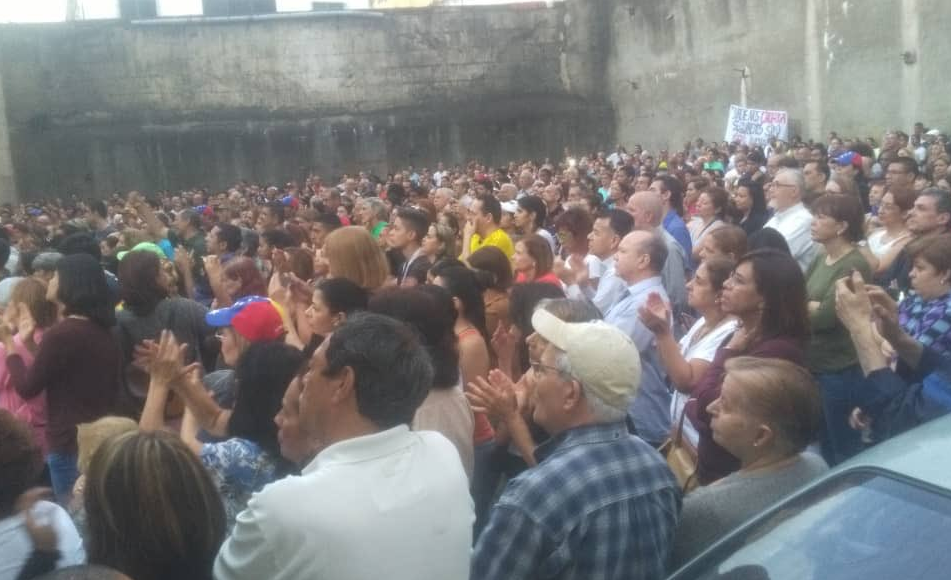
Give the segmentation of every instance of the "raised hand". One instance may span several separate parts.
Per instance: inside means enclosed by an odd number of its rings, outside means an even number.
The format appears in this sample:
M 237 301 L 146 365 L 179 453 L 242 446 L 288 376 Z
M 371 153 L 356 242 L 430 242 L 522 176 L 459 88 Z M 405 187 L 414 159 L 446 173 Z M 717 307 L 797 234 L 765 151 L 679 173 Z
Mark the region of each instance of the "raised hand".
M 16 329 L 21 338 L 28 343 L 34 342 L 34 335 L 37 325 L 35 320 L 31 314 L 28 308 L 20 308 L 16 323 Z
M 737 329 L 732 336 L 726 348 L 738 351 L 745 351 L 756 338 L 758 330 L 756 327 L 750 328 L 738 323 Z
M 870 285 L 866 285 L 866 292 L 874 313 L 878 319 L 878 328 L 883 337 L 890 340 L 896 339 L 901 336 L 902 332 L 899 322 L 899 316 L 898 305 L 881 287 Z
M 507 356 L 511 359 L 515 351 L 517 343 L 517 336 L 508 328 L 500 322 L 497 326 L 491 338 L 491 345 L 494 351 L 500 357 Z
M 287 256 L 285 252 L 281 249 L 276 248 L 272 250 L 271 256 L 272 272 L 282 272 L 284 268 L 287 263 Z
M 149 372 L 150 366 L 156 355 L 158 350 L 158 343 L 152 339 L 147 339 L 134 346 L 133 358 L 132 365 L 145 372 Z
M 216 278 L 220 276 L 222 269 L 220 258 L 216 255 L 208 255 L 203 258 L 204 267 L 209 279 Z
M 658 292 L 651 292 L 647 300 L 644 305 L 638 309 L 638 314 L 641 321 L 649 330 L 656 334 L 666 334 L 670 332 L 671 324 L 671 310 L 669 306 L 661 297 Z
M 584 257 L 576 254 L 570 254 L 568 258 L 568 263 L 574 278 L 574 283 L 580 286 L 586 285 L 590 281 L 588 268 L 584 261 Z
M 190 254 L 184 247 L 177 247 L 174 252 L 174 263 L 183 271 L 190 271 L 192 264 L 192 259 Z
M 870 323 L 872 312 L 872 305 L 863 279 L 860 273 L 854 272 L 850 275 L 836 280 L 835 289 L 836 302 L 835 307 L 838 318 L 848 329 L 854 332 L 860 329 L 866 329 Z
M 18 513 L 22 514 L 27 532 L 31 539 L 33 547 L 36 551 L 51 552 L 57 551 L 58 539 L 55 529 L 50 522 L 41 522 L 36 519 L 33 513 L 33 507 L 41 500 L 51 497 L 53 491 L 48 488 L 32 488 L 20 495 L 15 502 L 15 508 Z
M 482 377 L 477 377 L 475 382 L 470 382 L 466 396 L 474 411 L 484 413 L 502 420 L 506 420 L 518 413 L 518 404 L 515 392 L 514 385 L 507 375 L 497 369 L 490 371 L 488 381 Z
M 569 268 L 567 266 L 565 261 L 559 257 L 556 257 L 553 262 L 552 267 L 552 273 L 566 284 L 570 285 L 575 283 L 575 279 L 574 272 Z
M 185 372 L 184 357 L 188 346 L 184 344 L 179 344 L 171 331 L 163 330 L 154 357 L 148 369 L 153 383 L 165 386 L 170 386 L 182 378 Z

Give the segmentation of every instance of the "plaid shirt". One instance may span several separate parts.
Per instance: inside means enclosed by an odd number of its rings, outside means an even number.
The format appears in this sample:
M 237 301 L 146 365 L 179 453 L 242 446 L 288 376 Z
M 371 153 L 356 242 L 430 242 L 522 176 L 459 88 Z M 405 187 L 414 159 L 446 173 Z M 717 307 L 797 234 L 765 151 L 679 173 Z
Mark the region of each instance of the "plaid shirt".
M 471 580 L 542 578 L 601 580 L 652 580 L 664 578 L 681 505 L 681 495 L 675 479 L 661 456 L 643 441 L 629 434 L 623 422 L 583 426 L 563 432 L 538 448 L 539 465 L 511 480 L 492 512 L 489 523 L 479 538 L 472 561 Z

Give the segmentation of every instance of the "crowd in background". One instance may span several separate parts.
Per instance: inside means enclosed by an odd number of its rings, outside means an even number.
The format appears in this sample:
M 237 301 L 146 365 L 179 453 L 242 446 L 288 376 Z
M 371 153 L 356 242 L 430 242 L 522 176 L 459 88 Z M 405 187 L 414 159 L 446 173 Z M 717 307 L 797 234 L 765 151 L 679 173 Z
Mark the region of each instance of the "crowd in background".
M 57 199 L 0 207 L 0 350 L 0 580 L 36 578 L 56 568 L 83 566 L 89 577 L 151 579 L 458 578 L 663 578 L 754 514 L 866 448 L 951 410 L 951 163 L 948 137 L 919 123 L 909 134 L 894 129 L 881 139 L 772 140 L 766 147 L 696 141 L 651 153 L 636 146 L 542 162 L 407 169 L 383 178 L 363 172 L 327 182 L 317 175 L 279 185 L 239 182 L 224 191 L 132 192 L 97 200 Z

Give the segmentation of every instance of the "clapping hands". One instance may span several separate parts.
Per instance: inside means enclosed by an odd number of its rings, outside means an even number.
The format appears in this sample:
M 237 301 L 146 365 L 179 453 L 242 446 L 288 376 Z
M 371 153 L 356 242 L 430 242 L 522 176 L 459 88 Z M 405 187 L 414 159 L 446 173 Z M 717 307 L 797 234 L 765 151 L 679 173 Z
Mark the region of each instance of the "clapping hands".
M 639 318 L 644 325 L 655 334 L 660 335 L 669 333 L 671 328 L 671 311 L 669 306 L 661 297 L 658 292 L 651 292 L 644 306 L 640 307 L 638 311 Z

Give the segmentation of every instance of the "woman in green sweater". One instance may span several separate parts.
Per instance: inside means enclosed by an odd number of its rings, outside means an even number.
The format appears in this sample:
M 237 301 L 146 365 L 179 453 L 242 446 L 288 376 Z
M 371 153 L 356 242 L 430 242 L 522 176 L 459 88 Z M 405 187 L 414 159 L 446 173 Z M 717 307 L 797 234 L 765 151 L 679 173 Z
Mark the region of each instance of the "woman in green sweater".
M 813 222 L 811 228 L 812 240 L 823 247 L 806 271 L 808 306 L 812 334 L 806 356 L 806 364 L 817 380 L 821 390 L 825 420 L 825 427 L 822 438 L 822 452 L 830 466 L 839 463 L 861 450 L 860 433 L 849 428 L 848 417 L 851 409 L 861 404 L 859 398 L 863 392 L 864 376 L 858 364 L 857 355 L 847 330 L 837 318 L 835 311 L 835 281 L 858 270 L 866 280 L 871 280 L 870 265 L 855 245 L 864 239 L 864 213 L 860 201 L 854 196 L 827 194 L 812 203 Z

